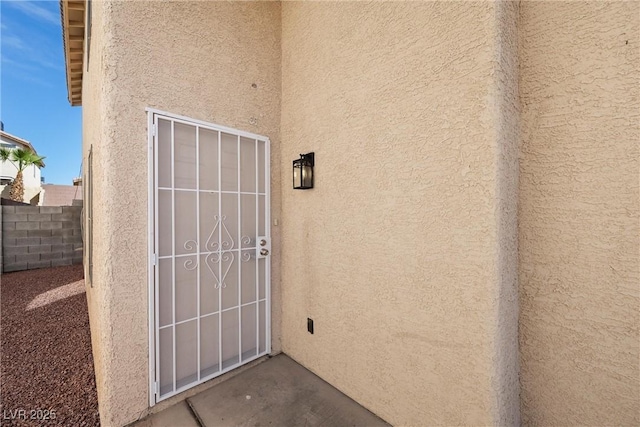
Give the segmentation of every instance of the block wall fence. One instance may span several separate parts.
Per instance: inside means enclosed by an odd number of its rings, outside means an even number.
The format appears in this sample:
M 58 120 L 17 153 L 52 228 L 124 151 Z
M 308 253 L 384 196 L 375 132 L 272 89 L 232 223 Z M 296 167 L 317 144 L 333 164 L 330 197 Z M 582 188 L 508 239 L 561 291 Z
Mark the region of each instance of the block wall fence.
M 82 206 L 2 206 L 0 210 L 0 220 L 2 224 L 0 235 L 1 246 L 0 253 L 0 273 L 6 273 L 16 271 L 82 263 L 83 251 L 81 224 Z

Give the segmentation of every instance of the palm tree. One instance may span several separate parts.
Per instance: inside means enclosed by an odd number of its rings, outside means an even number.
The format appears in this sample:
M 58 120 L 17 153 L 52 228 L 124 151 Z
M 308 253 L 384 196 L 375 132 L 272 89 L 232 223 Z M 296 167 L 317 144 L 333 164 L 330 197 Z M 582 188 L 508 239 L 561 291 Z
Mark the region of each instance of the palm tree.
M 32 151 L 19 148 L 15 149 L 0 148 L 0 159 L 2 162 L 9 161 L 16 167 L 18 171 L 10 189 L 9 198 L 14 201 L 23 202 L 24 194 L 23 172 L 28 166 L 33 165 L 39 168 L 45 167 L 43 161 L 45 157 L 39 156 Z

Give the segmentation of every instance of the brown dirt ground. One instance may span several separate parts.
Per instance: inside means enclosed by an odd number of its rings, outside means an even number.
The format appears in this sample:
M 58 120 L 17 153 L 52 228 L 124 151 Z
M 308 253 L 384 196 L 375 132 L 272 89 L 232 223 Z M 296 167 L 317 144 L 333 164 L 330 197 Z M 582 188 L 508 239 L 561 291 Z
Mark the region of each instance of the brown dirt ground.
M 0 276 L 0 425 L 5 426 L 99 426 L 99 419 L 86 298 L 84 290 L 83 269 L 81 265 L 68 266 L 9 273 Z

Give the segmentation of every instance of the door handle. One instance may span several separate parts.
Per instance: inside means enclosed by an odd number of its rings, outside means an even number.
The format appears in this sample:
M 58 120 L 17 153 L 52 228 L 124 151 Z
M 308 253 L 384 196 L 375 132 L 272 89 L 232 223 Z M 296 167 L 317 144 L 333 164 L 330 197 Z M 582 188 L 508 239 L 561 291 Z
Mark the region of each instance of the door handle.
M 260 250 L 260 254 L 263 256 L 267 256 L 269 254 L 269 250 L 268 250 L 265 248 L 264 248 Z
M 267 242 L 265 239 L 261 239 L 259 243 L 261 247 L 262 246 L 266 246 Z

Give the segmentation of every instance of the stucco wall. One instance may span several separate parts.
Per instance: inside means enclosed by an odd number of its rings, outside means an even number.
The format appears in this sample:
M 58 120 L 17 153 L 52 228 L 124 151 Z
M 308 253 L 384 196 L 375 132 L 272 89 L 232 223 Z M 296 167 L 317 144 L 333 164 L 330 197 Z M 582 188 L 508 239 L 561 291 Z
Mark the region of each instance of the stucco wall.
M 520 21 L 521 97 L 523 106 L 519 220 L 521 305 L 520 330 L 522 401 L 523 422 L 528 425 L 636 425 L 640 423 L 639 316 L 639 181 L 638 152 L 640 109 L 640 2 L 522 2 Z
M 515 261 L 510 268 L 500 252 L 515 249 L 515 158 L 517 122 L 505 116 L 517 111 L 515 40 L 516 4 L 427 2 L 413 3 L 324 3 L 284 2 L 282 17 L 282 183 L 290 182 L 291 162 L 299 153 L 316 152 L 316 187 L 311 191 L 294 191 L 287 183 L 282 187 L 283 215 L 283 351 L 392 424 L 401 425 L 514 424 L 518 423 L 517 338 L 513 322 L 517 317 Z M 315 335 L 306 331 L 307 316 L 315 321 Z
M 105 425 L 124 425 L 144 415 L 148 409 L 147 187 L 147 117 L 144 108 L 151 107 L 268 136 L 272 144 L 272 189 L 279 189 L 280 57 L 280 3 L 176 2 L 112 1 L 103 3 L 92 2 L 94 8 L 93 39 L 90 62 L 90 69 L 83 93 L 85 113 L 85 138 L 94 141 L 94 272 L 93 287 L 88 293 L 92 325 L 100 327 L 94 342 L 101 421 Z M 280 350 L 279 251 L 279 227 L 272 228 L 272 346 L 275 352 Z M 279 190 L 272 191 L 272 219 L 279 219 Z
M 100 1 L 90 1 L 92 11 L 91 46 L 87 65 L 86 53 L 88 42 L 85 42 L 85 65 L 83 77 L 83 103 L 82 108 L 83 130 L 83 173 L 86 173 L 89 149 L 93 149 L 93 160 L 94 170 L 93 177 L 94 199 L 100 200 L 99 196 L 105 190 L 104 183 L 105 169 L 101 164 L 105 150 L 104 141 L 107 136 L 104 129 L 103 109 L 104 105 L 103 88 L 106 84 L 106 73 L 104 59 L 104 38 L 106 30 L 104 20 L 104 2 Z M 97 274 L 98 280 L 90 280 L 87 258 L 90 251 L 86 247 L 83 254 L 85 270 L 85 279 L 94 366 L 100 411 L 105 407 L 105 401 L 110 395 L 107 388 L 109 386 L 108 377 L 109 373 L 105 369 L 111 357 L 109 348 L 111 344 L 110 335 L 110 305 L 107 297 L 109 289 L 104 278 L 105 259 L 99 260 L 94 259 L 94 270 Z M 93 214 L 94 229 L 103 224 L 103 212 L 99 208 Z M 87 212 L 83 212 L 84 232 L 87 232 L 89 225 L 86 221 Z M 102 242 L 98 241 L 93 250 Z M 102 235 L 106 235 L 103 227 Z
M 94 2 L 91 51 L 83 88 L 84 154 L 93 146 L 94 204 L 94 279 L 88 297 L 102 424 L 123 426 L 148 412 L 147 247 L 147 191 L 145 106 L 266 135 L 272 140 L 272 218 L 281 224 L 272 228 L 273 350 L 285 352 L 383 418 L 396 425 L 448 424 L 518 425 L 521 393 L 523 424 L 639 424 L 639 232 L 638 221 L 639 3 L 517 2 L 313 3 L 132 2 Z M 308 192 L 291 190 L 291 161 L 307 150 L 316 152 L 316 188 Z M 306 333 L 307 316 L 315 320 L 315 335 Z M 521 350 L 518 362 L 518 318 Z
M 32 165 L 25 168 L 23 172 L 23 184 L 25 188 L 25 196 L 24 200 L 28 203 L 32 197 L 36 195 L 40 192 L 41 176 L 41 169 L 33 165 Z M 0 162 L 0 177 L 6 178 L 7 177 L 15 178 L 17 174 L 17 163 L 10 161 Z M 3 148 L 15 149 L 15 148 L 31 150 L 30 145 L 26 145 L 19 142 L 8 136 L 0 135 L 0 140 L 2 143 Z M 4 186 L 0 186 L 0 190 L 4 188 Z
M 42 190 L 41 183 L 41 170 L 33 164 L 25 168 L 23 172 L 23 178 L 24 194 L 23 201 L 26 203 L 30 203 L 33 198 L 39 195 Z M 15 178 L 18 170 L 16 162 L 8 161 L 0 162 L 0 176 L 4 178 L 8 177 Z M 11 187 L 10 185 L 0 185 L 0 193 L 5 198 L 9 198 L 9 194 Z M 12 140 L 7 142 L 15 144 Z M 25 148 L 22 146 L 18 146 L 18 148 Z M 39 200 L 41 204 L 41 197 Z
M 23 203 L 29 203 L 35 205 L 42 205 L 42 200 L 43 196 L 42 187 L 40 185 L 33 187 L 34 186 L 24 188 Z M 9 195 L 11 190 L 11 185 L 0 185 L 0 195 L 4 198 L 9 199 Z
M 494 129 L 496 182 L 495 195 L 497 208 L 495 214 L 498 252 L 497 257 L 497 290 L 491 300 L 495 307 L 496 334 L 494 347 L 495 351 L 492 361 L 494 372 L 493 388 L 496 394 L 494 401 L 494 423 L 498 425 L 520 425 L 520 397 L 518 346 L 518 254 L 517 227 L 518 181 L 519 177 L 518 160 L 520 129 L 520 115 L 521 109 L 518 88 L 519 71 L 518 42 L 519 2 L 513 1 L 500 1 L 495 4 L 495 29 L 493 34 L 495 71 L 493 75 L 493 87 L 491 99 L 496 103 L 495 107 L 488 106 L 496 117 Z
M 23 182 L 25 189 L 35 189 L 40 190 L 41 180 L 41 170 L 34 165 L 30 165 L 25 168 L 23 172 Z M 15 178 L 17 174 L 17 166 L 14 162 L 10 161 L 0 162 L 0 176 L 4 177 L 8 177 Z

